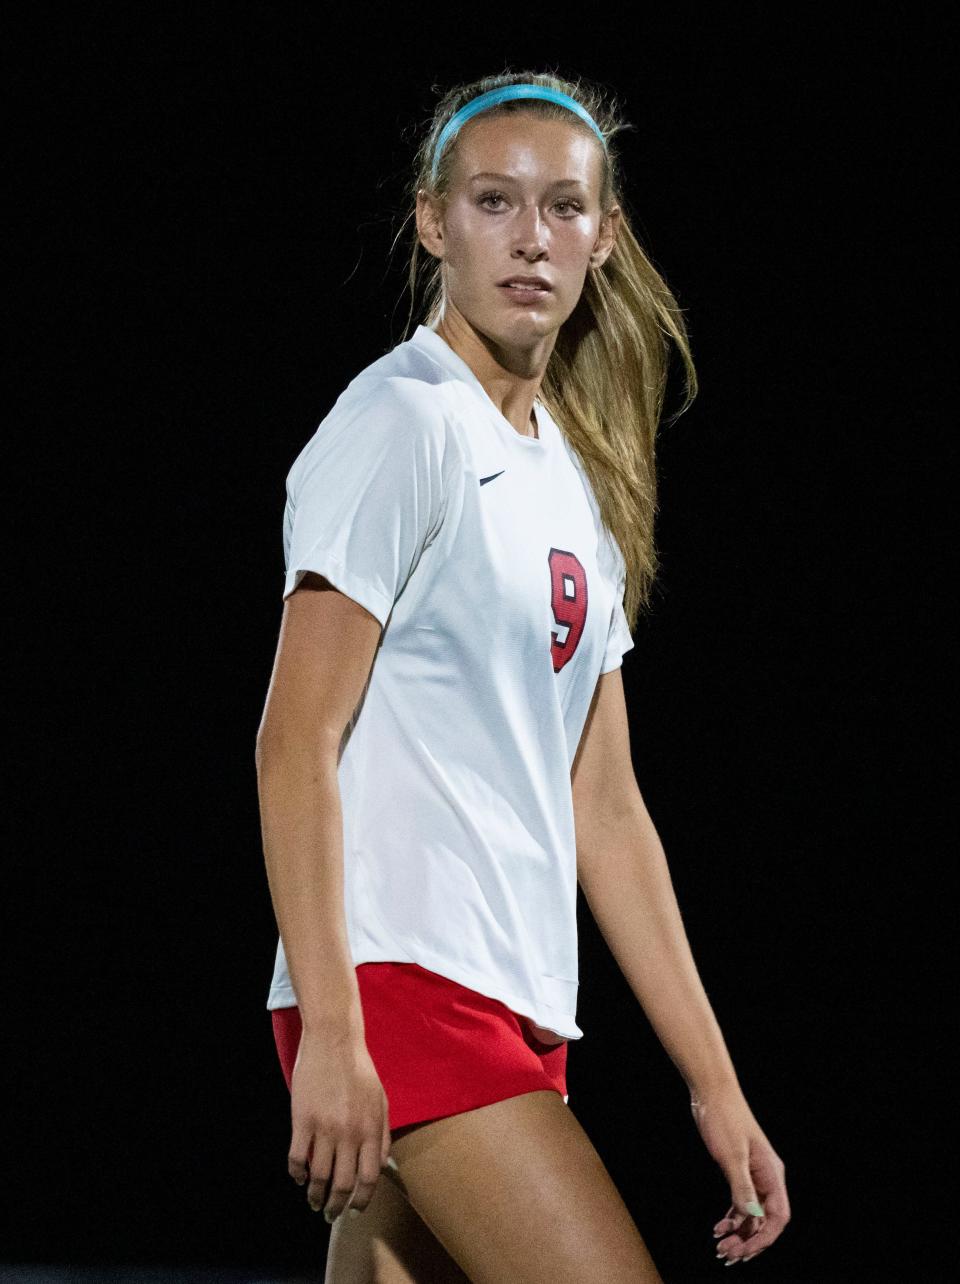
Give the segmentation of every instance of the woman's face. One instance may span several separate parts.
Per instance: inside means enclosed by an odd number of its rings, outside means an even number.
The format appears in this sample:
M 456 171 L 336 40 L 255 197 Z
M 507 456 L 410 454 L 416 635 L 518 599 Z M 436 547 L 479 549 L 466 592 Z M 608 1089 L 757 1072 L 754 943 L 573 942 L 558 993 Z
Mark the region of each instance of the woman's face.
M 611 251 L 621 212 L 615 206 L 604 220 L 599 203 L 602 160 L 599 142 L 583 129 L 526 112 L 471 120 L 458 134 L 449 193 L 444 207 L 436 208 L 422 191 L 417 198 L 417 219 L 421 242 L 429 252 L 441 259 L 446 301 L 478 331 L 506 348 L 539 347 L 544 340 L 552 340 L 579 300 L 588 269 L 599 266 Z M 549 288 L 529 292 L 502 284 L 512 276 L 540 276 Z

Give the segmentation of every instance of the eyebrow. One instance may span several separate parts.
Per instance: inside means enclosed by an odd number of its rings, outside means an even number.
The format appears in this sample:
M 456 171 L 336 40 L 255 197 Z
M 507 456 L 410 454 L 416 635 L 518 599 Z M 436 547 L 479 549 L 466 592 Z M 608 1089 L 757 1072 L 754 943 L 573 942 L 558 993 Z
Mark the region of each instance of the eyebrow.
M 504 183 L 514 183 L 519 181 L 513 176 L 492 172 L 480 172 L 472 175 L 469 181 L 494 180 Z M 588 185 L 583 180 L 574 178 L 564 178 L 553 181 L 547 187 L 574 186 L 586 187 Z

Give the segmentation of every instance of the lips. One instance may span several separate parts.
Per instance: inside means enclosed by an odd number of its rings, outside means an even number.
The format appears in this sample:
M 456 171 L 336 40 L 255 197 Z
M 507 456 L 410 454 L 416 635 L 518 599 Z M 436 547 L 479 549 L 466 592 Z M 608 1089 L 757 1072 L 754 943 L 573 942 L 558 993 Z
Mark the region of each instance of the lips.
M 552 289 L 550 285 L 544 278 L 523 276 L 514 276 L 497 283 L 503 287 L 512 287 L 518 290 L 527 289 L 544 291 L 548 291 Z

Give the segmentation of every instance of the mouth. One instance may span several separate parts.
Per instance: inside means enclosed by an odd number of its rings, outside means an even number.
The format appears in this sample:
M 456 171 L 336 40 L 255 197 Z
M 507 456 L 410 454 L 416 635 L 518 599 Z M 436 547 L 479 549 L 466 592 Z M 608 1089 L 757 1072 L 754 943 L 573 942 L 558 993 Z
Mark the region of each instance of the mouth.
M 498 283 L 498 287 L 516 301 L 521 302 L 540 301 L 552 292 L 552 287 L 545 279 L 538 277 L 524 277 L 518 276 L 509 278 Z

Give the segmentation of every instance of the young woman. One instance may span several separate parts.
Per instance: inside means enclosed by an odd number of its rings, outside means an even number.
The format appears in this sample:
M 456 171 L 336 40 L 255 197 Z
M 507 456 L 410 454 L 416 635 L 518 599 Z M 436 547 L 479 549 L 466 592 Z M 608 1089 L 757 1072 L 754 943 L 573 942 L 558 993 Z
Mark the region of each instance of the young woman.
M 280 936 L 268 1005 L 293 1107 L 288 1171 L 332 1222 L 326 1282 L 409 1281 L 657 1281 L 661 1278 L 618 1191 L 567 1101 L 566 1045 L 583 1035 L 577 1023 L 577 881 L 627 980 L 690 1089 L 692 1111 L 708 1150 L 730 1181 L 732 1204 L 713 1230 L 728 1266 L 770 1246 L 790 1218 L 782 1163 L 748 1107 L 690 953 L 664 856 L 632 770 L 620 664 L 656 573 L 654 444 L 672 341 L 686 366 L 688 406 L 697 384 L 679 307 L 632 235 L 622 207 L 613 139 L 623 123 L 592 87 L 540 73 L 498 76 L 452 90 L 441 100 L 417 161 L 411 293 L 416 294 L 420 250 L 429 255 L 425 323 L 354 378 L 296 460 L 286 481 L 284 610 L 276 659 L 256 748 L 265 860 Z

